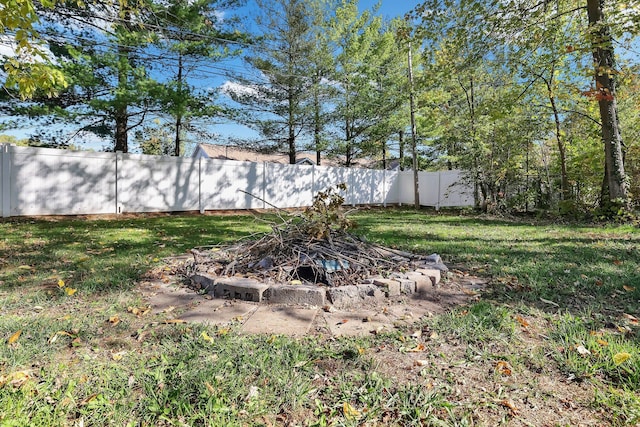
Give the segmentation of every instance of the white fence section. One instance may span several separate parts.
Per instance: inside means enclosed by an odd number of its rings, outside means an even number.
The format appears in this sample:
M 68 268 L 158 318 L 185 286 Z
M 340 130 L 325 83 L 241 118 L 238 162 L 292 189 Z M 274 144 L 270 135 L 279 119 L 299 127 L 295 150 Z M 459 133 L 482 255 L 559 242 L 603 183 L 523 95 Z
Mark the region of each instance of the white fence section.
M 275 206 L 283 208 L 309 206 L 316 193 L 343 182 L 348 185 L 344 203 L 354 205 L 413 204 L 413 173 L 407 172 L 268 163 L 262 163 L 110 153 L 79 152 L 8 145 L 0 143 L 0 208 L 3 217 L 28 215 L 125 213 L 130 212 L 164 212 L 267 208 Z M 420 172 L 419 179 L 421 205 L 438 207 L 451 206 L 465 206 L 473 204 L 473 198 L 459 171 Z

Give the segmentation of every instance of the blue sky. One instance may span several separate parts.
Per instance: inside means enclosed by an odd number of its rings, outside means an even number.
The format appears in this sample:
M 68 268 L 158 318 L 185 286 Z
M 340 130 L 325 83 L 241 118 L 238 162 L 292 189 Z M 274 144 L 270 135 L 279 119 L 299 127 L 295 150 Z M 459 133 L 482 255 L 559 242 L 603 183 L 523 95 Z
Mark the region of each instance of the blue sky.
M 370 9 L 380 2 L 380 8 L 378 13 L 388 20 L 403 15 L 421 2 L 416 1 L 396 0 L 359 0 L 359 5 L 361 10 Z M 212 130 L 216 133 L 222 136 L 226 135 L 245 136 L 253 134 L 246 129 L 235 124 L 217 124 L 212 126 Z M 101 141 L 97 139 L 93 141 L 85 139 L 85 143 L 80 145 L 82 147 L 97 150 L 102 149 L 104 145 L 109 145 L 110 141 Z M 21 138 L 28 136 L 33 130 L 24 128 L 3 132 Z M 216 86 L 222 84 L 225 80 L 222 76 L 218 76 L 211 79 L 209 83 Z M 237 60 L 231 64 L 225 61 L 233 69 L 242 68 L 242 63 Z M 225 65 L 221 64 L 221 68 L 225 68 Z M 73 144 L 77 144 L 77 141 L 72 141 Z M 66 129 L 66 124 L 61 126 Z

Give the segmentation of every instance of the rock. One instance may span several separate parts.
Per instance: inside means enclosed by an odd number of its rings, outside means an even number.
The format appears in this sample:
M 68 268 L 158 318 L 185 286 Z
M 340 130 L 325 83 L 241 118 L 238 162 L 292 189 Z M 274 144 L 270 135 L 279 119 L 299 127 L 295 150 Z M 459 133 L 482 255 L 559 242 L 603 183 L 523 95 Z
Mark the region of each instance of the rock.
M 410 295 L 416 292 L 416 282 L 407 278 L 399 278 L 394 280 L 398 281 L 400 284 L 400 292 L 403 294 Z

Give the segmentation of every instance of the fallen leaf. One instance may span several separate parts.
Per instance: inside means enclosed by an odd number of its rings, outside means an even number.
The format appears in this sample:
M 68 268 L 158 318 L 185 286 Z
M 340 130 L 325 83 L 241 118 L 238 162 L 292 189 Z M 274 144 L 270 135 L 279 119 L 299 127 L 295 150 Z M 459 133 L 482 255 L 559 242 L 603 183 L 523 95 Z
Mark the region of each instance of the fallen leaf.
M 63 281 L 65 280 L 59 279 L 57 283 L 57 284 L 59 288 L 64 288 L 65 286 L 65 282 Z
M 601 280 L 596 280 L 595 283 L 597 286 L 601 286 L 603 285 L 603 281 Z
M 212 394 L 216 394 L 215 388 L 208 382 L 205 382 L 205 385 L 208 391 Z
M 603 332 L 601 331 L 592 331 L 594 330 L 590 331 L 590 335 L 593 336 L 603 336 Z
M 111 354 L 112 360 L 116 361 L 120 361 L 126 353 L 126 351 L 120 351 L 122 352 L 113 353 Z
M 53 343 L 57 340 L 58 336 L 64 335 L 67 336 L 72 337 L 74 336 L 70 333 L 65 331 L 59 331 L 55 333 L 49 338 L 48 343 Z
M 230 328 L 222 328 L 217 331 L 218 336 L 223 336 L 227 335 L 230 331 Z
M 365 350 L 366 352 L 365 348 L 359 347 L 358 348 L 358 354 L 361 355 L 365 354 Z
M 84 406 L 86 405 L 97 398 L 98 394 L 99 393 L 95 393 L 91 395 L 82 400 L 78 405 L 80 406 Z
M 623 317 L 624 317 L 630 322 L 634 324 L 638 324 L 639 323 L 639 319 L 632 315 L 625 313 L 623 313 Z
M 21 266 L 17 267 L 18 269 L 23 270 L 31 270 L 32 268 L 31 266 L 27 265 L 19 265 Z
M 117 315 L 112 315 L 108 320 L 113 326 L 117 325 L 120 321 L 119 316 Z
M 631 358 L 631 354 L 626 352 L 621 352 L 619 353 L 618 353 L 613 356 L 613 360 L 616 365 L 619 365 Z
M 9 337 L 7 342 L 8 342 L 9 345 L 14 344 L 19 338 L 22 332 L 22 330 L 19 330 L 13 334 Z
M 622 261 L 616 259 L 616 260 L 613 261 L 613 264 L 617 266 L 621 265 L 622 263 Z
M 0 376 L 0 387 L 5 386 L 3 385 L 8 384 L 15 388 L 19 388 L 28 380 L 33 377 L 31 371 L 24 370 L 22 371 L 17 371 L 12 373 L 7 376 Z
M 517 415 L 519 411 L 511 399 L 505 399 L 501 401 L 500 404 L 501 405 L 511 410 L 511 411 L 513 415 Z
M 627 285 L 623 285 L 623 289 L 628 292 L 632 292 L 635 291 L 635 287 Z
M 608 346 L 608 342 L 607 341 L 600 338 L 599 337 L 596 341 L 599 345 L 604 346 Z
M 576 347 L 576 350 L 580 355 L 585 356 L 591 355 L 591 352 L 582 345 L 580 345 Z
M 507 376 L 511 376 L 512 374 L 512 369 L 509 363 L 505 361 L 498 361 L 496 365 L 496 371 L 502 375 Z
M 214 342 L 214 338 L 210 336 L 205 332 L 207 331 L 203 331 L 201 334 L 201 337 L 206 341 L 212 343 Z
M 411 349 L 407 350 L 407 352 L 422 352 L 426 350 L 426 347 L 422 344 L 418 344 L 416 347 Z
M 415 360 L 414 362 L 414 366 L 425 366 L 429 364 L 429 361 L 427 360 Z
M 65 288 L 65 293 L 69 296 L 70 296 L 74 295 L 77 291 L 77 289 L 68 287 Z
M 526 328 L 530 325 L 528 321 L 522 317 L 518 315 L 517 314 L 516 319 L 522 326 Z
M 434 332 L 431 333 L 429 337 L 432 340 L 438 339 L 439 337 L 438 333 L 434 331 Z
M 344 401 L 343 406 L 343 413 L 346 418 L 351 419 L 355 418 L 360 416 L 360 411 L 359 411 L 353 407 L 350 403 Z

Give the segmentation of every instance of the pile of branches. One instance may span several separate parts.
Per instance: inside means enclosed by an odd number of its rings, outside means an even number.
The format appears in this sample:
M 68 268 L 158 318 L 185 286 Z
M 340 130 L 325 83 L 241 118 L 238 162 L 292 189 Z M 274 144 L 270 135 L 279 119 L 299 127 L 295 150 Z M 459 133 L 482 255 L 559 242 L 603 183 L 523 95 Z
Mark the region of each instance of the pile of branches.
M 388 248 L 369 242 L 347 231 L 355 226 L 342 209 L 344 200 L 337 190 L 346 190 L 342 183 L 337 188 L 318 193 L 314 199 L 314 203 L 301 214 L 284 217 L 279 214 L 280 223 L 271 224 L 272 232 L 243 240 L 233 245 L 198 248 L 191 251 L 194 257 L 193 271 L 213 273 L 218 276 L 237 276 L 254 277 L 264 280 L 269 278 L 280 283 L 296 281 L 337 286 L 359 283 L 366 278 L 374 276 L 387 276 L 392 272 L 401 272 L 410 269 L 413 263 L 421 258 L 417 255 Z

